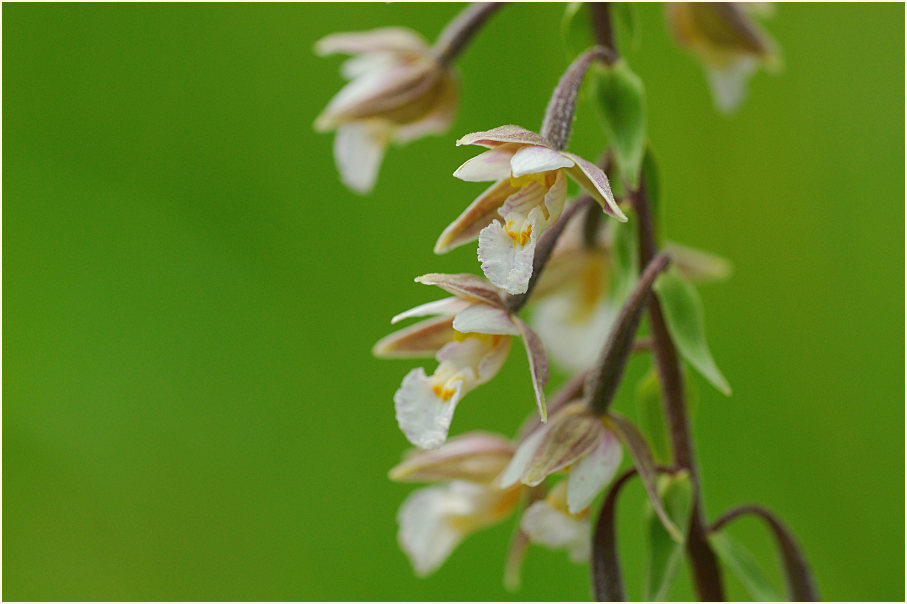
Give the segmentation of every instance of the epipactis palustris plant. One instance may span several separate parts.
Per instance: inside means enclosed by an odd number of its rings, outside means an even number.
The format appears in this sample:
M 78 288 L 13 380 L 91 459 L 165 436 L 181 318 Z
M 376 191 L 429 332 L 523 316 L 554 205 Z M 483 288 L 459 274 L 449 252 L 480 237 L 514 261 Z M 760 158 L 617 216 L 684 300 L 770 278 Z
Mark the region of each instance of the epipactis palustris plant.
M 765 520 L 778 545 L 790 600 L 818 599 L 804 556 L 786 526 L 764 507 L 749 505 L 732 509 L 710 523 L 706 518 L 690 426 L 685 370 L 688 364 L 725 395 L 731 390 L 706 345 L 700 300 L 693 283 L 727 279 L 731 265 L 716 255 L 659 239 L 654 219 L 659 185 L 646 134 L 645 86 L 617 50 L 614 14 L 636 10 L 626 3 L 566 4 L 562 29 L 567 47 L 580 47 L 554 89 L 538 132 L 513 124 L 495 124 L 458 138 L 456 145 L 475 145 L 486 149 L 452 172 L 458 180 L 493 183 L 440 232 L 434 252 L 441 253 L 477 241 L 477 255 L 483 275 L 428 273 L 415 279 L 451 294 L 396 315 L 392 324 L 417 317 L 421 320 L 381 339 L 372 349 L 376 356 L 391 358 L 434 357 L 437 364 L 429 374 L 423 366 L 407 372 L 393 397 L 398 425 L 414 448 L 390 474 L 391 480 L 432 484 L 413 491 L 398 511 L 399 543 L 419 576 L 433 573 L 469 534 L 518 514 L 517 529 L 505 559 L 505 585 L 517 588 L 520 565 L 530 543 L 565 550 L 572 561 L 590 563 L 594 599 L 602 601 L 626 600 L 617 552 L 615 506 L 624 484 L 637 475 L 648 496 L 645 511 L 649 554 L 643 600 L 666 600 L 683 558 L 688 560 L 697 594 L 703 601 L 724 599 L 724 569 L 735 573 L 756 598 L 781 600 L 782 594 L 760 573 L 747 552 L 722 530 L 732 519 L 749 514 Z M 316 44 L 316 52 L 353 54 L 341 69 L 349 81 L 314 122 L 317 130 L 336 130 L 334 154 L 343 183 L 361 194 L 372 189 L 387 146 L 446 131 L 456 116 L 459 83 L 452 64 L 501 4 L 469 4 L 430 45 L 422 36 L 401 26 L 329 35 Z M 666 24 L 677 43 L 701 59 L 717 109 L 730 113 L 744 100 L 747 81 L 759 67 L 774 69 L 781 63 L 775 44 L 754 19 L 765 7 L 726 3 L 672 3 L 665 6 Z M 531 387 L 510 401 L 520 415 L 531 413 L 513 438 L 475 430 L 448 438 L 455 410 L 466 395 L 495 377 L 506 361 L 515 337 L 526 347 Z M 577 101 L 585 84 L 584 98 L 596 108 L 607 145 L 595 162 L 567 150 Z M 650 356 L 652 368 L 636 389 L 638 423 L 610 408 L 632 354 Z M 573 376 L 547 400 L 548 357 Z M 568 199 L 571 180 L 581 193 Z M 528 323 L 519 316 L 524 308 L 532 311 Z M 591 510 L 604 492 L 597 516 Z M 625 457 L 633 466 L 620 474 Z M 648 335 L 639 335 L 645 317 Z M 532 10 L 525 4 L 510 11 Z

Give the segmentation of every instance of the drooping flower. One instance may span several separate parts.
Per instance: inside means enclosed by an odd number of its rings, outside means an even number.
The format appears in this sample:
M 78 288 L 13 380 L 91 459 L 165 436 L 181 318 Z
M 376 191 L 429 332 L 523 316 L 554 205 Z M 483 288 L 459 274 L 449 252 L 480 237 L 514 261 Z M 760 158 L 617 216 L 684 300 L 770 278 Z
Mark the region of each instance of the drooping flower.
M 612 283 L 612 273 L 614 266 L 613 235 L 616 228 L 627 228 L 617 225 L 610 229 L 599 229 L 593 241 L 587 242 L 584 234 L 585 216 L 580 212 L 566 226 L 533 292 L 530 323 L 541 339 L 550 358 L 559 365 L 574 372 L 588 369 L 598 357 L 628 291 L 616 291 L 617 286 Z M 727 278 L 732 270 L 729 262 L 713 254 L 666 241 L 665 249 L 670 254 L 677 269 L 693 282 L 708 282 Z M 632 282 L 624 284 L 624 288 L 632 286 Z
M 445 483 L 416 490 L 402 504 L 397 517 L 399 526 L 398 539 L 401 547 L 410 559 L 417 574 L 423 576 L 434 572 L 449 556 L 455 547 L 472 532 L 501 521 L 511 514 L 519 503 L 525 489 L 521 484 L 502 489 L 494 483 L 494 479 L 508 464 L 513 454 L 513 445 L 503 437 L 481 432 L 472 432 L 453 438 L 437 450 L 414 452 L 390 472 L 391 480 L 412 482 L 441 482 Z
M 568 508 L 567 501 L 568 481 L 560 481 L 544 499 L 534 502 L 523 512 L 519 525 L 531 542 L 555 549 L 566 549 L 571 560 L 575 562 L 584 562 L 588 560 L 591 552 L 591 527 L 588 508 L 573 514 Z
M 391 142 L 404 143 L 428 134 L 445 132 L 453 121 L 458 99 L 458 85 L 453 72 L 439 62 L 424 39 L 418 34 L 405 28 L 389 27 L 364 32 L 331 34 L 316 43 L 316 52 L 321 55 L 343 53 L 356 55 L 341 66 L 343 76 L 351 81 L 335 96 L 314 123 L 317 131 L 337 130 L 334 145 L 334 157 L 344 184 L 358 192 L 369 192 L 373 187 L 384 152 Z
M 430 377 L 423 368 L 414 369 L 407 374 L 394 396 L 396 414 L 401 430 L 414 445 L 423 449 L 437 448 L 446 440 L 453 413 L 460 400 L 470 391 L 493 377 L 505 362 L 514 335 L 521 336 L 527 351 L 539 412 L 546 421 L 544 386 L 548 378 L 548 367 L 543 347 L 534 332 L 517 317 L 510 314 L 497 289 L 478 277 L 468 274 L 448 275 L 435 273 L 417 277 L 417 282 L 441 287 L 455 296 L 418 306 L 394 317 L 392 323 L 411 317 L 440 315 L 385 337 L 374 346 L 374 355 L 384 357 L 417 357 L 434 355 L 439 365 Z
M 541 484 L 547 476 L 563 470 L 568 471 L 566 494 L 567 510 L 572 514 L 579 514 L 589 506 L 598 494 L 612 479 L 622 460 L 622 447 L 616 434 L 607 428 L 601 418 L 590 412 L 583 403 L 578 402 L 566 406 L 556 413 L 548 424 L 537 429 L 520 444 L 510 464 L 499 478 L 500 485 L 505 488 L 520 482 L 529 486 Z
M 509 125 L 482 132 L 472 133 L 457 141 L 457 145 L 474 144 L 490 149 L 459 166 L 453 176 L 466 181 L 497 181 L 479 196 L 441 235 L 434 250 L 438 254 L 479 238 L 478 256 L 484 273 L 491 282 L 511 294 L 526 293 L 531 274 L 536 243 L 541 234 L 558 219 L 564 207 L 567 190 L 566 173 L 601 204 L 605 212 L 624 222 L 626 218 L 614 199 L 607 177 L 600 168 L 574 154 L 557 150 L 542 136 L 518 126 Z
M 746 96 L 747 80 L 760 65 L 774 71 L 781 64 L 775 43 L 748 14 L 753 9 L 750 3 L 666 3 L 665 8 L 668 25 L 679 45 L 695 53 L 704 65 L 715 104 L 721 111 L 730 112 L 737 108 Z

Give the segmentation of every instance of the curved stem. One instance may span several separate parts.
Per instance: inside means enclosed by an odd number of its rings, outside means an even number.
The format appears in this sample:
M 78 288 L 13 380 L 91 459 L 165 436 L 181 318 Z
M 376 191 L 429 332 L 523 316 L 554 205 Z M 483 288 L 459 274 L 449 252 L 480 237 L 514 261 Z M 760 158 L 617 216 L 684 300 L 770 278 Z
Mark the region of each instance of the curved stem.
M 626 601 L 619 561 L 616 539 L 616 507 L 617 499 L 623 487 L 638 472 L 635 468 L 627 471 L 614 481 L 602 505 L 595 529 L 593 540 L 591 567 L 592 588 L 594 599 L 600 602 L 619 602 Z M 659 465 L 656 469 L 659 473 L 674 474 L 676 469 Z
M 544 120 L 539 133 L 549 141 L 554 149 L 563 150 L 569 141 L 578 93 L 586 73 L 593 61 L 598 60 L 609 62 L 613 61 L 614 55 L 613 51 L 603 46 L 595 46 L 585 52 L 573 61 L 561 78 L 550 99 L 546 111 Z
M 652 287 L 656 278 L 670 263 L 670 257 L 665 254 L 660 254 L 649 261 L 638 282 L 627 299 L 610 332 L 609 336 L 587 384 L 587 402 L 590 409 L 599 416 L 606 413 L 616 393 L 632 350 L 636 333 L 647 301 L 650 297 Z
M 434 52 L 438 61 L 444 65 L 450 65 L 465 48 L 468 43 L 490 17 L 504 5 L 499 2 L 477 2 L 469 5 L 448 24 L 439 36 L 434 46 Z
M 710 528 L 709 532 L 716 532 L 733 520 L 747 514 L 758 516 L 766 522 L 773 533 L 782 555 L 789 594 L 792 601 L 819 601 L 819 596 L 811 573 L 803 553 L 793 536 L 784 523 L 766 508 L 759 505 L 750 504 L 740 506 L 727 512 L 714 522 Z

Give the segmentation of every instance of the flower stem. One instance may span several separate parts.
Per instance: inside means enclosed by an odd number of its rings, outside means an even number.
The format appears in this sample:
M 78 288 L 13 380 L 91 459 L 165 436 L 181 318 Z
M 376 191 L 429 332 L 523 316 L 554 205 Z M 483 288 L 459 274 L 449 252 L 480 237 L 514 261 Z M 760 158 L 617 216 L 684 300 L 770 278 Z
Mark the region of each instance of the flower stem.
M 724 599 L 724 593 L 721 572 L 715 555 L 706 538 L 707 530 L 701 494 L 701 487 L 687 412 L 680 361 L 675 347 L 667 328 L 657 297 L 652 296 L 649 301 L 649 314 L 653 354 L 660 383 L 675 465 L 689 470 L 694 492 L 693 510 L 687 546 L 698 596 L 702 601 L 720 601 Z M 654 221 L 643 177 L 639 189 L 632 196 L 637 215 L 637 227 L 639 232 L 640 266 L 646 266 L 656 255 L 658 250 L 655 238 Z M 602 3 L 589 3 L 593 32 L 598 43 L 610 51 L 612 58 L 617 56 L 609 5 Z
M 701 487 L 687 411 L 680 360 L 666 325 L 657 297 L 651 297 L 649 303 L 649 314 L 653 354 L 660 384 L 675 464 L 689 471 L 694 491 L 694 503 L 687 548 L 690 557 L 696 588 L 701 601 L 720 601 L 724 599 L 724 593 L 721 572 L 715 555 L 706 538 L 707 531 L 701 493 Z M 647 262 L 658 252 L 654 236 L 654 223 L 645 183 L 641 176 L 640 189 L 634 193 L 633 198 L 638 220 L 641 265 Z
M 465 48 L 472 38 L 492 15 L 504 5 L 499 2 L 477 2 L 469 5 L 448 24 L 439 36 L 434 46 L 434 53 L 440 63 L 444 65 L 450 65 Z

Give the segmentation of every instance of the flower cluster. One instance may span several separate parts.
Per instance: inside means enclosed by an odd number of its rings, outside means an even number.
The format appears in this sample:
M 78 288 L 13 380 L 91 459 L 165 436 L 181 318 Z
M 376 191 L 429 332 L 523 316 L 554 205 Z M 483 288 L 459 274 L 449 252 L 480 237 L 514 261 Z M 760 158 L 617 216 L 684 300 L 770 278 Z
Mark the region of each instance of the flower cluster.
M 511 584 L 527 542 L 565 550 L 574 562 L 590 556 L 590 508 L 618 471 L 627 448 L 662 526 L 679 542 L 685 536 L 663 506 L 657 487 L 658 470 L 645 436 L 629 420 L 609 410 L 628 359 L 637 344 L 636 332 L 656 279 L 672 263 L 672 285 L 685 296 L 688 281 L 718 280 L 729 275 L 729 264 L 707 253 L 668 242 L 659 255 L 644 198 L 644 121 L 609 129 L 617 137 L 642 131 L 640 140 L 615 140 L 597 164 L 566 150 L 580 87 L 592 62 L 600 62 L 598 76 L 614 87 L 606 92 L 605 109 L 622 108 L 609 119 L 635 119 L 643 114 L 640 88 L 610 47 L 596 46 L 579 56 L 561 77 L 538 132 L 510 124 L 467 134 L 455 142 L 486 149 L 452 172 L 460 181 L 492 183 L 441 232 L 433 251 L 438 254 L 477 241 L 476 253 L 484 278 L 473 274 L 425 273 L 414 281 L 442 289 L 449 295 L 394 315 L 390 323 L 420 319 L 376 342 L 372 353 L 381 358 L 435 358 L 431 374 L 422 366 L 407 371 L 393 397 L 397 422 L 405 438 L 415 447 L 389 474 L 393 481 L 430 483 L 410 493 L 398 512 L 399 542 L 419 576 L 433 573 L 467 535 L 519 513 L 518 532 L 507 560 Z M 332 99 L 315 124 L 318 130 L 336 130 L 335 157 L 343 182 L 360 193 L 372 189 L 386 146 L 449 128 L 457 105 L 457 82 L 449 63 L 497 6 L 476 4 L 464 10 L 431 47 L 419 34 L 400 28 L 331 35 L 317 43 L 317 52 L 354 54 L 341 70 L 351 82 Z M 707 65 L 717 105 L 728 110 L 742 99 L 747 75 L 774 56 L 772 44 L 736 5 L 673 4 L 667 7 L 668 23 L 680 44 L 698 54 Z M 468 432 L 449 438 L 456 408 L 467 394 L 494 378 L 506 362 L 515 337 L 523 344 L 529 363 L 530 388 L 503 402 L 531 415 L 515 438 L 483 432 Z M 683 354 L 692 341 L 691 364 L 726 385 L 698 335 L 677 342 Z M 574 377 L 547 403 L 548 355 Z M 649 220 L 638 228 L 640 242 L 628 240 L 623 222 Z M 698 320 L 697 309 L 686 300 L 680 314 Z M 568 180 L 577 185 L 581 196 L 568 200 Z M 615 195 L 608 177 L 616 173 L 623 177 Z M 531 327 L 519 314 L 528 303 Z M 674 306 L 667 305 L 666 322 L 674 321 Z M 590 5 L 593 16 L 609 9 Z

